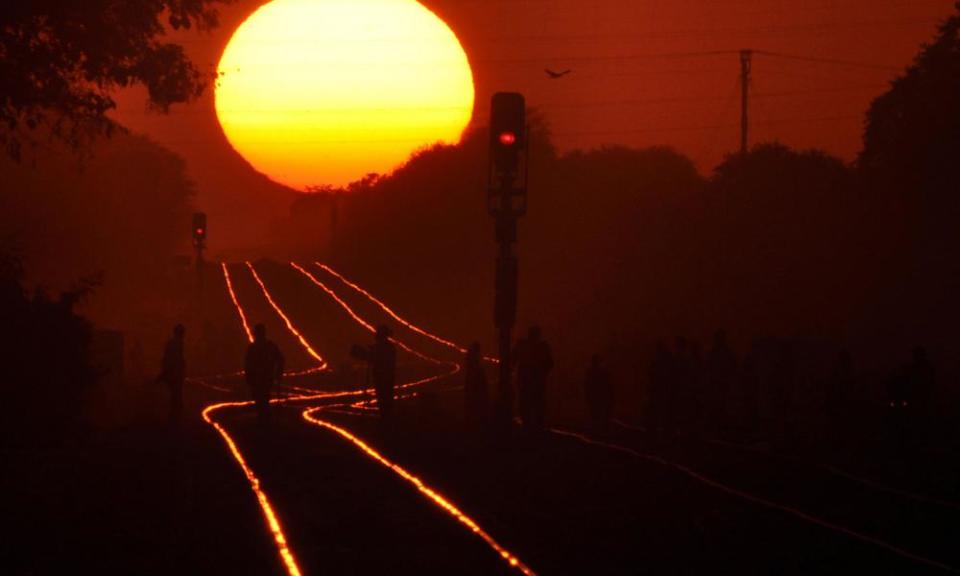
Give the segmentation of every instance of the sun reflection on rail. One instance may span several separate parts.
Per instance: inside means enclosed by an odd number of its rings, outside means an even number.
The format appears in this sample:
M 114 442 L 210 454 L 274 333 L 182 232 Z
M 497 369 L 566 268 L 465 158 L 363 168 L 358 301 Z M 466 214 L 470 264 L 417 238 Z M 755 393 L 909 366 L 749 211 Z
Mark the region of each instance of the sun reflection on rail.
M 319 362 L 321 370 L 328 368 L 327 362 L 316 352 L 303 336 L 294 326 L 290 320 L 280 307 L 276 303 L 257 273 L 254 267 L 250 262 L 245 262 L 247 266 L 268 302 L 271 306 L 281 318 L 290 332 L 295 336 L 309 355 Z
M 902 557 L 918 563 L 952 572 L 958 571 L 943 563 L 909 551 L 880 539 L 825 520 L 797 508 L 775 502 L 745 491 L 734 488 L 698 472 L 682 464 L 674 462 L 653 454 L 644 453 L 622 445 L 600 441 L 574 431 L 552 428 L 550 433 L 575 439 L 586 444 L 601 447 L 655 463 L 674 470 L 700 483 L 730 495 L 753 503 L 763 507 L 785 513 L 803 521 L 820 527 L 835 533 L 842 534 L 865 543 L 879 547 Z
M 249 324 L 244 311 L 239 302 L 233 287 L 230 275 L 226 263 L 222 261 L 221 265 L 227 288 L 229 295 L 240 317 L 242 326 L 249 342 L 253 342 L 253 336 L 249 326 Z
M 532 575 L 533 571 L 520 561 L 518 557 L 503 547 L 474 521 L 446 498 L 402 467 L 386 458 L 368 444 L 349 431 L 342 427 L 316 417 L 319 412 L 331 407 L 317 407 L 305 410 L 302 415 L 306 421 L 333 431 L 354 444 L 370 457 L 394 472 L 402 478 L 412 484 L 426 497 L 482 539 L 504 560 L 512 567 L 525 574 Z M 354 320 L 367 329 L 373 331 L 373 326 L 354 312 L 350 306 L 328 287 L 311 274 L 295 263 L 290 264 L 302 273 L 334 299 Z M 431 335 L 407 322 L 391 311 L 386 305 L 358 286 L 350 282 L 350 286 L 377 304 L 392 317 L 414 331 L 462 352 L 466 351 L 450 342 Z M 461 368 L 459 364 L 431 359 L 396 339 L 391 339 L 400 347 L 422 358 L 427 358 L 435 362 L 453 366 L 453 370 L 447 374 L 443 374 L 398 387 L 404 389 L 449 377 L 459 372 Z M 356 410 L 370 410 L 375 401 L 371 399 L 350 404 L 349 408 Z M 416 392 L 396 395 L 397 400 L 418 396 Z M 330 270 L 335 276 L 340 276 Z
M 386 313 L 403 326 L 436 342 L 465 354 L 467 349 L 453 342 L 431 333 L 413 324 L 400 316 L 383 302 L 368 291 L 359 286 L 328 266 L 319 262 L 314 262 L 315 265 L 332 275 L 348 286 L 364 296 L 379 307 Z
M 240 466 L 257 498 L 288 574 L 292 576 L 300 576 L 301 572 L 295 557 L 289 546 L 283 529 L 266 494 L 261 488 L 259 479 L 247 463 L 235 442 L 223 426 L 212 418 L 212 414 L 216 411 L 226 407 L 245 406 L 252 404 L 252 402 L 230 402 L 211 405 L 205 408 L 202 413 L 203 419 L 217 430 L 227 445 L 233 457 Z
M 253 405 L 252 401 L 218 403 L 207 406 L 202 412 L 202 418 L 218 432 L 226 444 L 231 455 L 240 467 L 257 499 L 287 573 L 291 576 L 300 576 L 301 572 L 294 554 L 289 545 L 281 523 L 266 493 L 262 488 L 259 479 L 247 462 L 239 448 L 224 426 L 214 419 L 214 414 L 222 409 L 248 407 Z M 246 315 L 235 293 L 226 263 L 220 263 L 227 290 L 239 316 L 248 341 L 252 342 L 253 338 Z M 274 399 L 270 403 L 281 403 L 344 397 L 355 397 L 361 393 L 352 391 L 335 393 L 318 393 Z M 295 332 L 291 324 L 277 306 L 250 264 L 247 263 L 268 301 L 281 316 L 291 330 Z M 306 375 L 322 371 L 326 368 L 326 362 L 307 346 L 308 350 L 314 358 L 321 362 L 321 366 L 297 372 L 286 373 L 290 376 Z M 216 390 L 229 392 L 230 390 L 201 380 L 202 384 Z M 242 376 L 243 372 L 238 372 L 227 376 L 232 377 Z
M 520 561 L 518 557 L 503 547 L 485 531 L 473 520 L 446 498 L 428 486 L 421 480 L 400 466 L 389 460 L 362 440 L 344 428 L 313 416 L 322 408 L 307 409 L 303 414 L 304 419 L 313 424 L 332 430 L 355 445 L 370 457 L 391 470 L 414 486 L 426 497 L 449 514 L 475 534 L 481 538 L 492 548 L 511 566 L 528 575 L 534 575 L 533 571 Z
M 376 403 L 370 397 L 372 389 L 336 392 L 319 392 L 311 394 L 308 388 L 287 386 L 293 392 L 306 394 L 273 399 L 272 403 L 278 404 L 339 398 L 350 399 L 346 402 L 308 408 L 302 415 L 306 421 L 333 431 L 354 444 L 365 454 L 388 468 L 413 485 L 430 501 L 442 509 L 487 543 L 507 564 L 525 574 L 535 574 L 518 557 L 503 547 L 475 522 L 445 497 L 405 469 L 390 461 L 347 429 L 317 418 L 316 414 L 323 410 L 338 411 L 345 409 L 360 410 L 359 415 Z M 289 546 L 281 524 L 258 478 L 246 461 L 234 440 L 223 426 L 212 417 L 220 409 L 252 406 L 252 401 L 215 403 L 203 409 L 203 419 L 217 430 L 227 445 L 231 454 L 240 466 L 257 498 L 280 555 L 289 574 L 299 576 L 301 572 L 293 552 Z M 440 374 L 409 382 L 397 387 L 399 400 L 416 396 L 416 392 L 400 392 L 451 377 L 462 369 L 458 363 L 435 359 L 412 348 L 396 339 L 391 339 L 401 348 L 422 359 L 451 368 Z M 276 303 L 251 263 L 246 264 L 267 300 L 308 353 L 320 363 L 319 367 L 293 374 L 307 374 L 327 369 L 327 364 L 296 329 L 283 311 Z M 372 325 L 354 312 L 347 303 L 315 277 L 299 266 L 291 264 L 320 287 L 356 321 L 367 330 L 375 331 Z M 251 336 L 245 314 L 234 292 L 226 264 L 222 264 L 228 291 L 241 319 L 245 332 Z M 415 331 L 462 352 L 462 348 L 432 336 L 401 319 L 377 300 L 378 304 L 393 317 Z M 368 292 L 363 291 L 365 296 L 373 298 Z M 354 416 L 358 413 L 343 412 Z
M 305 276 L 314 284 L 323 290 L 338 304 L 347 312 L 350 317 L 360 325 L 369 331 L 375 333 L 376 328 L 357 314 L 351 307 L 332 290 L 322 282 L 303 268 L 295 263 L 291 262 L 291 266 L 300 272 Z M 390 338 L 390 340 L 402 349 L 422 359 L 436 364 L 447 365 L 451 363 L 434 358 L 417 351 L 395 338 Z
M 249 342 L 253 343 L 253 335 L 245 312 L 239 301 L 232 284 L 232 280 L 226 263 L 221 261 L 221 266 L 226 284 L 226 288 L 241 321 L 241 325 Z M 299 377 L 324 372 L 327 367 L 325 362 L 320 366 L 299 370 L 292 370 L 283 372 L 285 377 Z M 214 376 L 214 379 L 232 378 L 243 376 L 243 371 L 239 371 L 233 373 Z

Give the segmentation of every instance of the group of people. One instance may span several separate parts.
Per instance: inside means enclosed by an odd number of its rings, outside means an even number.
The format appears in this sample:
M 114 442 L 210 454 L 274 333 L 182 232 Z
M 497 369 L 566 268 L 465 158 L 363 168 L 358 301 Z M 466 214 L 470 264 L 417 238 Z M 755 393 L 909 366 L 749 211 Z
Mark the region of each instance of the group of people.
M 705 358 L 699 344 L 677 336 L 672 351 L 664 341 L 658 341 L 648 372 L 644 421 L 652 433 L 671 435 L 681 428 L 708 427 L 718 425 L 722 417 L 724 403 L 738 385 L 738 362 L 736 356 L 728 344 L 725 332 L 720 331 L 715 334 L 712 348 Z M 745 407 L 749 412 L 756 409 L 756 404 Z M 754 395 L 747 394 L 747 405 Z
M 547 378 L 553 367 L 553 356 L 549 345 L 543 340 L 539 327 L 532 327 L 526 337 L 518 342 L 512 354 L 512 362 L 517 374 L 519 397 L 519 414 L 524 427 L 530 430 L 542 428 L 545 424 Z M 391 331 L 385 326 L 380 326 L 376 331 L 374 343 L 370 347 L 354 346 L 353 357 L 367 362 L 380 413 L 384 420 L 391 419 L 394 411 L 396 356 L 396 350 L 391 341 Z M 465 418 L 472 428 L 482 428 L 491 416 L 491 403 L 483 357 L 479 343 L 474 342 L 467 350 L 463 364 L 465 384 Z
M 669 436 L 677 434 L 716 434 L 722 430 L 752 436 L 761 435 L 784 440 L 810 438 L 812 431 L 835 440 L 848 434 L 858 421 L 881 397 L 888 404 L 888 423 L 896 434 L 927 416 L 935 378 L 934 370 L 923 348 L 915 348 L 911 361 L 891 374 L 883 387 L 863 387 L 854 371 L 850 353 L 844 349 L 838 353 L 826 346 L 781 339 L 756 338 L 748 353 L 739 359 L 728 343 L 724 332 L 717 331 L 711 350 L 704 355 L 697 344 L 678 336 L 672 348 L 659 341 L 648 369 L 644 421 L 653 434 Z
M 354 346 L 352 350 L 352 356 L 356 359 L 367 363 L 369 377 L 376 396 L 379 412 L 383 421 L 390 421 L 394 415 L 396 370 L 396 348 L 392 341 L 392 333 L 388 326 L 381 325 L 376 328 L 374 336 L 374 342 L 368 346 Z
M 552 352 L 549 345 L 543 340 L 539 326 L 531 327 L 526 338 L 519 341 L 511 358 L 516 367 L 517 383 L 519 391 L 519 413 L 525 428 L 530 431 L 541 431 L 546 424 L 547 392 L 547 378 L 554 365 Z M 612 374 L 599 354 L 593 354 L 583 377 L 583 392 L 591 426 L 596 433 L 606 434 L 613 416 L 615 398 Z
M 851 420 L 851 398 L 854 377 L 849 354 L 842 351 L 821 393 L 796 392 L 801 383 L 794 351 L 789 341 L 756 342 L 750 354 L 739 360 L 721 330 L 717 332 L 709 351 L 704 356 L 699 345 L 679 336 L 672 347 L 661 341 L 657 345 L 647 375 L 644 424 L 656 436 L 671 436 L 681 432 L 714 434 L 722 427 L 756 428 L 764 412 L 765 421 L 779 424 L 774 433 L 788 434 L 790 424 L 798 419 L 797 397 L 821 397 L 817 410 L 835 433 Z M 511 350 L 511 371 L 516 377 L 518 415 L 526 431 L 539 431 L 546 425 L 547 382 L 554 365 L 553 353 L 536 325 Z M 260 421 L 269 422 L 272 391 L 283 376 L 284 358 L 277 345 L 267 339 L 265 326 L 257 324 L 245 357 L 245 375 Z M 923 348 L 917 348 L 910 363 L 892 377 L 886 390 L 893 424 L 902 427 L 910 415 L 921 413 L 928 402 L 935 380 L 933 369 Z M 379 326 L 371 346 L 354 346 L 353 356 L 367 363 L 382 420 L 391 421 L 395 410 L 396 350 L 389 327 Z M 479 343 L 471 344 L 463 361 L 465 420 L 470 428 L 482 430 L 494 415 L 485 366 Z M 615 402 L 613 376 L 599 355 L 593 356 L 583 378 L 584 398 L 593 432 L 605 434 L 612 420 Z M 184 355 L 185 327 L 178 323 L 164 350 L 160 379 L 169 389 L 171 422 L 181 420 L 186 366 Z M 507 418 L 513 418 L 512 404 L 505 411 Z
M 545 424 L 547 399 L 547 379 L 554 365 L 552 352 L 548 343 L 543 340 L 540 328 L 536 326 L 530 328 L 526 337 L 518 341 L 511 354 L 511 369 L 516 371 L 519 415 L 525 430 L 530 431 L 542 429 Z M 484 362 L 479 343 L 474 342 L 468 349 L 463 363 L 465 390 L 465 414 L 468 425 L 475 429 L 482 429 L 493 415 Z M 512 416 L 512 405 L 507 410 L 507 416 Z
M 511 357 L 517 379 L 519 416 L 526 430 L 540 430 L 546 425 L 547 379 L 554 365 L 551 347 L 543 339 L 539 327 L 532 327 L 525 338 L 518 341 Z M 253 340 L 247 349 L 244 366 L 246 379 L 260 420 L 267 423 L 270 418 L 270 402 L 274 388 L 283 376 L 284 358 L 277 345 L 267 339 L 265 325 L 257 324 L 253 331 Z M 354 357 L 367 363 L 380 414 L 384 422 L 392 419 L 394 413 L 396 370 L 396 350 L 388 326 L 378 326 L 373 343 L 368 346 L 354 346 L 352 352 Z M 464 361 L 466 418 L 475 427 L 483 426 L 490 415 L 490 401 L 484 364 L 479 343 L 474 343 L 468 350 Z M 170 395 L 170 421 L 175 422 L 181 418 L 183 403 L 183 387 L 186 375 L 186 365 L 184 353 L 185 327 L 178 323 L 164 350 L 160 380 L 168 387 Z M 595 357 L 586 377 L 588 391 L 587 396 L 596 422 L 607 421 L 612 410 L 612 387 L 609 374 L 600 364 L 599 357 Z
M 285 360 L 277 345 L 267 338 L 266 329 L 263 324 L 257 324 L 253 330 L 253 340 L 248 347 L 245 355 L 244 372 L 259 420 L 264 424 L 270 421 L 270 405 L 274 389 L 283 377 Z M 354 354 L 369 364 L 372 382 L 380 412 L 385 420 L 392 416 L 394 403 L 394 390 L 396 366 L 396 350 L 390 339 L 390 329 L 381 325 L 376 331 L 374 343 L 368 347 L 355 347 Z M 175 424 L 181 419 L 183 406 L 183 389 L 186 378 L 185 343 L 186 330 L 182 324 L 177 324 L 165 346 L 159 379 L 169 390 L 169 420 Z
M 285 360 L 277 345 L 267 338 L 265 325 L 257 324 L 253 331 L 253 340 L 247 348 L 244 365 L 246 382 L 250 388 L 260 422 L 267 423 L 270 418 L 270 402 L 275 384 L 279 382 L 283 375 Z M 183 389 L 186 378 L 185 339 L 186 330 L 182 324 L 177 324 L 164 349 L 159 380 L 168 387 L 170 401 L 169 416 L 171 423 L 178 423 L 182 416 L 183 400 Z
M 541 330 L 537 325 L 529 329 L 526 337 L 519 340 L 511 353 L 510 359 L 517 381 L 519 416 L 525 431 L 532 432 L 542 430 L 546 424 L 548 378 L 554 366 L 553 354 L 550 346 L 543 338 Z M 584 391 L 591 422 L 597 432 L 606 432 L 612 417 L 614 402 L 614 387 L 611 373 L 604 364 L 600 355 L 594 355 L 584 377 Z M 468 425 L 477 429 L 482 428 L 490 416 L 490 403 L 485 369 L 479 343 L 474 343 L 468 350 L 464 361 L 465 383 L 465 412 Z M 512 416 L 512 406 L 507 409 L 507 416 Z

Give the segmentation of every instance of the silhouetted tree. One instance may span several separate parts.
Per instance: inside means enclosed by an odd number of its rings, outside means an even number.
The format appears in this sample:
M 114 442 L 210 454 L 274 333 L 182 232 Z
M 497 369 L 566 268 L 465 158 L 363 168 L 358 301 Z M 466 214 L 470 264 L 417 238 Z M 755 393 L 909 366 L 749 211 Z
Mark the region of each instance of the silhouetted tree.
M 104 114 L 114 107 L 113 90 L 135 84 L 145 84 L 152 105 L 160 110 L 200 95 L 208 79 L 187 58 L 181 46 L 160 40 L 168 26 L 174 30 L 194 27 L 211 28 L 217 24 L 216 5 L 231 0 L 87 0 L 83 2 L 52 0 L 33 0 L 29 2 L 5 2 L 0 9 L 0 136 L 9 153 L 16 157 L 26 133 L 48 122 L 56 135 L 74 141 L 85 131 L 104 132 L 114 128 Z
M 30 163 L 17 163 L 0 155 L 0 172 L 4 180 L 4 193 L 0 195 L 0 239 L 12 239 L 24 263 L 26 286 L 42 285 L 54 290 L 68 289 L 79 278 L 102 274 L 103 284 L 84 306 L 84 312 L 99 324 L 128 329 L 135 322 L 154 320 L 165 335 L 173 318 L 161 318 L 157 315 L 170 308 L 169 287 L 165 278 L 174 255 L 189 248 L 189 218 L 194 190 L 182 159 L 141 136 L 122 134 L 109 139 L 97 138 L 91 148 L 92 156 L 81 164 L 69 153 L 62 151 L 45 155 Z
M 0 387 L 3 405 L 3 416 L 0 420 L 0 445 L 40 443 L 50 440 L 57 441 L 63 438 L 63 433 L 72 430 L 82 413 L 81 399 L 84 392 L 97 378 L 89 363 L 88 350 L 91 334 L 90 324 L 74 312 L 74 307 L 89 291 L 91 287 L 83 285 L 52 300 L 42 291 L 28 296 L 21 284 L 21 269 L 18 259 L 3 254 L 0 258 L 0 321 L 5 335 L 3 347 L 2 377 Z
M 955 13 L 940 26 L 938 35 L 933 42 L 924 46 L 910 67 L 892 83 L 891 88 L 872 103 L 867 115 L 863 149 L 858 160 L 859 167 L 868 174 L 875 177 L 874 182 L 910 187 L 906 192 L 912 195 L 947 195 L 954 197 L 960 173 L 957 169 L 957 156 L 960 151 L 960 108 L 956 105 L 960 98 L 960 2 Z
M 845 298 L 851 290 L 849 269 L 858 245 L 853 173 L 842 161 L 817 150 L 797 151 L 778 143 L 757 145 L 749 153 L 732 155 L 717 167 L 710 183 L 710 193 L 706 203 L 708 229 L 704 233 L 702 250 L 715 303 L 726 316 L 719 319 L 720 324 L 750 325 L 753 332 L 780 333 L 785 330 L 818 329 L 818 325 L 852 304 Z
M 937 36 L 920 50 L 911 66 L 893 82 L 889 90 L 873 102 L 867 115 L 863 150 L 857 161 L 870 202 L 878 206 L 872 219 L 878 223 L 876 242 L 886 256 L 881 268 L 889 273 L 883 284 L 888 294 L 882 310 L 899 325 L 889 327 L 891 333 L 912 331 L 950 342 L 952 329 L 960 319 L 960 311 L 952 304 L 960 277 L 960 264 L 955 255 L 960 243 L 960 208 L 958 159 L 960 155 L 960 76 L 960 6 L 959 2 L 954 14 L 941 24 Z

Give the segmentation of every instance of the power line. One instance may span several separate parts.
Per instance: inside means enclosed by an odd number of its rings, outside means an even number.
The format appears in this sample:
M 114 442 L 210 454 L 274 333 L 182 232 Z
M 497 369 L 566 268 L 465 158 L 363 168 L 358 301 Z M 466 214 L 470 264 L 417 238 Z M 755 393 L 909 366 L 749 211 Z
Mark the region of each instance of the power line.
M 713 50 L 709 51 L 643 53 L 597 56 L 554 56 L 511 58 L 472 58 L 470 62 L 500 64 L 514 64 L 541 63 L 546 61 L 557 62 L 613 62 L 637 60 L 652 60 L 685 59 L 735 55 L 739 54 L 741 50 Z M 903 68 L 893 65 L 870 62 L 800 55 L 763 50 L 753 50 L 753 54 L 774 58 L 820 64 L 899 72 Z
M 710 132 L 704 139 L 703 145 L 696 155 L 692 157 L 695 164 L 699 165 L 703 163 L 708 155 L 712 154 L 720 138 L 723 127 L 718 127 Z M 737 98 L 740 87 L 740 79 L 736 76 L 724 103 L 720 109 L 720 119 L 725 120 L 733 110 L 733 105 Z
M 519 58 L 492 58 L 488 59 L 480 58 L 470 59 L 474 62 L 495 63 L 521 63 L 542 62 L 546 60 L 561 62 L 621 61 L 630 60 L 661 59 L 676 59 L 737 54 L 738 50 L 715 50 L 713 51 L 679 52 L 647 53 L 643 53 L 601 56 L 577 56 L 533 58 L 529 57 Z
M 599 101 L 586 101 L 562 103 L 533 103 L 531 107 L 553 109 L 557 108 L 564 109 L 571 109 L 593 107 L 613 107 L 639 105 L 661 104 L 670 103 L 693 103 L 708 102 L 722 100 L 724 97 L 716 96 L 703 96 L 701 97 L 670 97 L 643 99 L 630 99 Z
M 552 132 L 558 136 L 580 136 L 613 135 L 644 134 L 651 133 L 692 132 L 707 131 L 725 128 L 735 128 L 740 126 L 740 122 L 705 125 L 677 126 L 657 128 L 610 130 L 561 132 Z M 753 123 L 757 125 L 769 126 L 815 122 L 823 122 L 863 118 L 861 114 L 846 114 L 844 115 L 837 115 L 813 117 L 797 117 L 777 119 Z
M 895 19 L 889 20 L 832 22 L 827 23 L 789 25 L 773 24 L 768 25 L 709 28 L 691 28 L 668 30 L 659 30 L 643 33 L 643 38 L 680 38 L 710 34 L 766 34 L 778 32 L 794 32 L 817 31 L 888 27 L 889 28 L 911 28 L 923 26 L 933 26 L 941 23 L 940 19 L 921 19 L 913 20 Z M 505 34 L 491 35 L 471 34 L 470 37 L 492 42 L 500 43 L 504 41 L 562 41 L 567 42 L 580 41 L 614 40 L 619 39 L 628 40 L 637 38 L 637 33 L 622 33 L 560 34 Z
M 793 90 L 760 94 L 754 91 L 753 97 L 757 99 L 764 99 L 804 95 L 830 94 L 834 93 L 853 92 L 864 91 L 868 89 L 878 89 L 885 88 L 887 84 L 870 83 L 872 84 L 861 84 L 842 87 L 825 88 L 805 90 Z
M 852 67 L 893 71 L 898 72 L 902 70 L 900 67 L 890 65 L 838 59 L 806 56 L 800 55 L 760 50 L 754 50 L 755 54 L 776 58 L 822 64 L 827 64 Z

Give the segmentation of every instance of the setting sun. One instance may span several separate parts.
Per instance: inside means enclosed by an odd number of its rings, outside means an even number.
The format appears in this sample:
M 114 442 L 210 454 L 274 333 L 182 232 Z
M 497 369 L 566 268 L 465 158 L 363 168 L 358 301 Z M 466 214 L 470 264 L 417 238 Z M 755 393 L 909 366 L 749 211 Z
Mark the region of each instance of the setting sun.
M 468 59 L 454 32 L 439 18 L 415 0 L 275 0 L 259 8 L 236 31 L 220 59 L 216 103 L 218 119 L 231 145 L 258 170 L 276 181 L 301 191 L 312 185 L 343 185 L 372 172 L 387 173 L 404 162 L 414 150 L 437 142 L 456 143 L 472 116 L 475 89 Z

